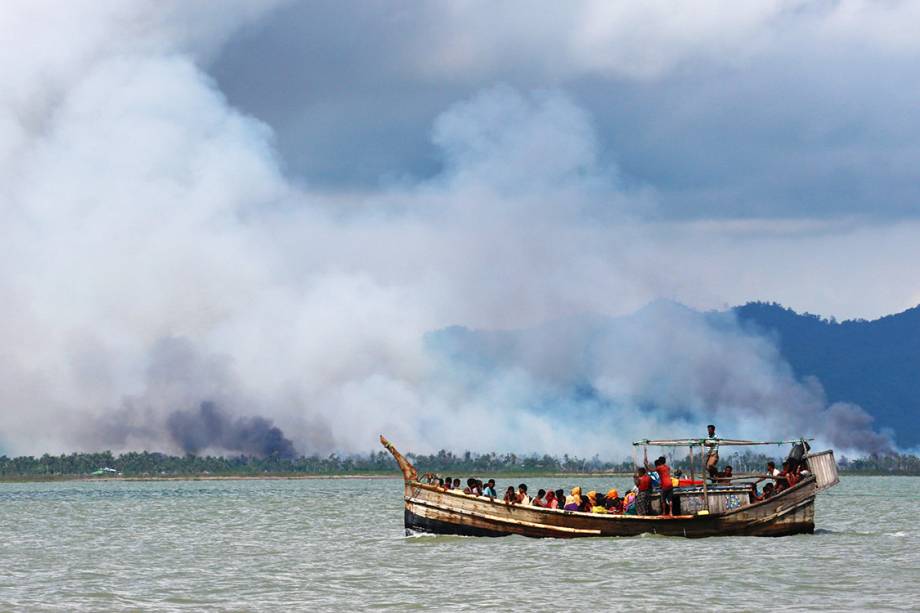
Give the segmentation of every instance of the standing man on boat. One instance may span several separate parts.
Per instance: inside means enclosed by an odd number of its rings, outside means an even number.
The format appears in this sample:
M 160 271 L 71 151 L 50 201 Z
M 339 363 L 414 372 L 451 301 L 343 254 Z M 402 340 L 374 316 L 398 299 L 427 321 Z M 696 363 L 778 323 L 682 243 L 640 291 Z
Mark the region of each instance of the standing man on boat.
M 710 423 L 707 427 L 707 437 L 704 442 L 704 446 L 709 448 L 708 454 L 706 460 L 706 467 L 711 479 L 715 479 L 718 469 L 719 454 L 718 453 L 719 439 L 716 435 L 716 426 Z
M 651 496 L 652 482 L 651 477 L 647 474 L 647 470 L 643 467 L 639 467 L 634 477 L 634 482 L 637 486 L 636 505 L 636 515 L 651 515 Z
M 667 464 L 664 455 L 655 460 L 655 470 L 659 476 L 661 503 L 661 511 L 662 515 L 672 515 L 673 501 L 673 485 L 671 477 L 670 468 Z

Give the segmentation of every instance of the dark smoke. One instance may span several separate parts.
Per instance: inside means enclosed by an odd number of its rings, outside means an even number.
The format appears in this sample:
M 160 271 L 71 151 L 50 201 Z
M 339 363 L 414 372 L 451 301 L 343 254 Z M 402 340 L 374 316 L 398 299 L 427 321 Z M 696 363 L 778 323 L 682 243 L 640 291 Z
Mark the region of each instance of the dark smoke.
M 206 448 L 219 448 L 224 450 L 263 457 L 273 455 L 289 459 L 296 455 L 293 444 L 272 421 L 261 417 L 247 417 L 233 418 L 220 409 L 215 403 L 206 401 L 196 409 L 174 411 L 169 416 L 166 423 L 168 432 L 174 440 L 186 453 L 195 454 Z
M 850 403 L 837 402 L 828 407 L 825 427 L 829 441 L 837 447 L 842 448 L 857 449 L 872 454 L 886 454 L 894 452 L 895 448 L 890 433 L 878 433 L 873 430 L 873 418 L 858 405 Z

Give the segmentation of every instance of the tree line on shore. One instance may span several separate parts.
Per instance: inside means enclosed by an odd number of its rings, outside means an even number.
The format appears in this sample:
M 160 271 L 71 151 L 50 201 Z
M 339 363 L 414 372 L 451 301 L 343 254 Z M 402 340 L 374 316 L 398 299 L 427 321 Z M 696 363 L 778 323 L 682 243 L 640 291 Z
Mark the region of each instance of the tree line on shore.
M 132 477 L 195 476 L 199 475 L 252 476 L 269 474 L 288 475 L 323 475 L 397 473 L 397 468 L 390 454 L 383 451 L 342 456 L 335 454 L 323 457 L 317 455 L 286 458 L 275 455 L 260 457 L 243 455 L 233 456 L 175 456 L 157 452 L 128 452 L 117 455 L 105 452 L 9 457 L 0 454 L 0 478 L 44 478 L 86 476 L 105 468 Z M 631 473 L 635 466 L 632 457 L 618 462 L 600 460 L 598 456 L 588 459 L 570 456 L 501 454 L 495 452 L 482 454 L 467 452 L 460 454 L 442 450 L 432 455 L 412 454 L 407 455 L 420 471 L 461 476 L 513 473 Z M 842 456 L 838 462 L 841 472 L 852 474 L 883 474 L 920 475 L 920 457 L 913 454 L 874 455 L 852 460 Z M 745 451 L 726 455 L 720 463 L 732 466 L 736 472 L 761 472 L 768 460 L 779 461 L 783 458 Z M 672 467 L 689 473 L 690 466 L 686 457 L 671 459 Z

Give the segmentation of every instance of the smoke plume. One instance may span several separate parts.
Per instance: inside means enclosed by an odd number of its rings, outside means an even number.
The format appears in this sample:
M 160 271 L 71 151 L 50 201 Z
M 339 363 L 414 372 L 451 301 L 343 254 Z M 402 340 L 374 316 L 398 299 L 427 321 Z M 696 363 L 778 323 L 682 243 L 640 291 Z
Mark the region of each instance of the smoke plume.
M 635 437 L 700 433 L 704 424 L 716 418 L 724 435 L 746 436 L 820 435 L 826 442 L 861 449 L 885 447 L 866 413 L 851 405 L 828 407 L 818 384 L 796 380 L 770 340 L 741 330 L 731 321 L 711 322 L 675 308 L 644 310 L 637 318 L 607 321 L 666 295 L 709 304 L 722 298 L 713 281 L 758 248 L 755 240 L 714 227 L 654 224 L 655 188 L 622 180 L 620 170 L 601 154 L 590 115 L 561 91 L 492 87 L 446 108 L 432 125 L 442 171 L 428 180 L 407 178 L 367 192 L 330 194 L 285 178 L 268 126 L 230 106 L 206 71 L 208 59 L 238 28 L 254 23 L 260 12 L 245 3 L 221 3 L 219 20 L 193 3 L 75 3 L 50 4 L 53 20 L 26 6 L 5 5 L 0 36 L 11 48 L 43 51 L 7 54 L 0 104 L 0 241 L 7 256 L 0 260 L 0 450 L 11 454 L 107 448 L 290 454 L 368 451 L 381 431 L 405 448 L 424 453 L 440 448 L 622 455 Z M 720 241 L 727 246 L 720 260 L 706 250 Z
M 166 426 L 167 430 L 185 453 L 196 454 L 205 449 L 214 449 L 226 452 L 235 452 L 263 457 L 274 455 L 283 458 L 294 458 L 295 450 L 293 444 L 271 420 L 260 417 L 249 417 L 231 418 L 223 412 L 213 402 L 204 402 L 195 410 L 175 411 L 167 417 Z

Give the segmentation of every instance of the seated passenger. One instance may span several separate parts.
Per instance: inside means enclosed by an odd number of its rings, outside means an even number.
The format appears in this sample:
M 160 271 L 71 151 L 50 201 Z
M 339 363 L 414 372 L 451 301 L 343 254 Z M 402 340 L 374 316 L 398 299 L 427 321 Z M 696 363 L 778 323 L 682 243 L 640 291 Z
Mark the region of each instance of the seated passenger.
M 483 489 L 483 495 L 491 498 L 495 498 L 497 496 L 495 488 L 495 480 L 490 478 Z
M 531 505 L 537 507 L 545 507 L 547 502 L 543 499 L 546 495 L 546 491 L 543 489 L 539 489 L 536 497 L 531 500 Z
M 622 506 L 623 502 L 621 498 L 619 497 L 617 489 L 611 488 L 607 493 L 605 498 L 606 502 L 606 506 L 608 513 L 612 513 L 621 514 L 623 510 Z
M 473 479 L 473 484 L 471 489 L 471 493 L 476 496 L 481 496 L 482 494 L 483 486 L 481 481 L 477 479 Z
M 462 491 L 461 488 L 461 484 L 459 478 L 454 478 L 453 481 L 452 488 L 453 490 Z
M 517 495 L 515 491 L 513 486 L 508 486 L 504 498 L 504 502 L 507 504 L 516 504 L 518 501 Z
M 724 470 L 718 473 L 716 480 L 718 483 L 727 484 L 732 484 L 733 470 L 731 466 L 727 465 Z
M 468 478 L 466 484 L 467 482 L 467 487 L 462 490 L 464 494 L 472 495 L 473 493 L 473 488 L 475 484 L 475 480 L 472 478 Z
M 769 498 L 774 495 L 774 490 L 775 488 L 773 483 L 769 483 L 764 486 L 763 491 L 761 496 L 761 500 L 765 500 Z
M 637 515 L 636 502 L 636 497 L 637 495 L 635 491 L 631 491 L 624 497 L 622 506 L 623 510 L 623 514 L 628 515 Z
M 555 498 L 560 509 L 564 508 L 566 501 L 566 497 L 563 489 L 556 489 L 555 492 Z
M 780 470 L 777 469 L 774 461 L 768 461 L 766 466 L 766 470 L 767 474 L 773 477 L 778 477 L 780 474 Z
M 559 509 L 559 502 L 556 498 L 555 493 L 551 490 L 546 492 L 544 508 Z
M 606 514 L 607 511 L 605 503 L 606 501 L 604 495 L 595 493 L 590 511 L 592 513 Z M 590 492 L 589 494 L 589 500 L 590 498 Z
M 531 503 L 531 498 L 527 493 L 528 488 L 526 484 L 521 483 L 518 488 L 517 498 L 517 502 L 521 504 L 528 505 Z
M 794 486 L 798 480 L 788 460 L 783 463 L 783 469 L 780 473 L 778 482 L 784 485 L 783 489 L 785 489 Z
M 566 496 L 564 510 L 571 511 L 578 511 L 582 503 L 581 491 L 581 487 L 574 487 L 571 491 L 571 495 L 567 497 Z

